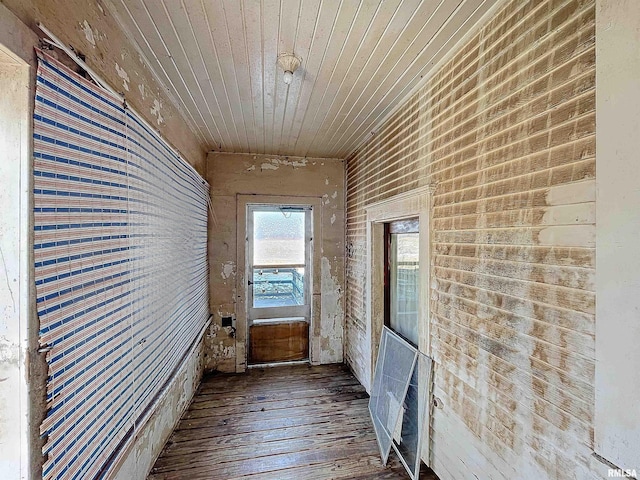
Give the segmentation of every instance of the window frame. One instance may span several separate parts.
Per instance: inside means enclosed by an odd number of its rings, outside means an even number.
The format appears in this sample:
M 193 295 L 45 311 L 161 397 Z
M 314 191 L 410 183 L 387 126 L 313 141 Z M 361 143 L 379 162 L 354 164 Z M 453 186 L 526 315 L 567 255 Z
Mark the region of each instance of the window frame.
M 420 244 L 419 248 L 420 262 L 419 285 L 419 337 L 418 350 L 427 355 L 431 355 L 430 326 L 430 288 L 429 284 L 430 266 L 430 233 L 431 229 L 430 214 L 431 197 L 434 187 L 427 185 L 365 206 L 366 218 L 366 242 L 367 260 L 365 303 L 366 313 L 366 329 L 364 351 L 367 361 L 362 381 L 368 392 L 371 388 L 374 368 L 378 350 L 380 337 L 384 323 L 384 253 L 385 247 L 384 224 L 392 221 L 418 217 L 420 224 Z
M 420 221 L 419 217 L 412 217 L 392 221 L 384 223 L 384 321 L 384 325 L 415 347 L 419 347 L 412 340 L 405 337 L 399 332 L 394 329 L 391 324 L 392 284 L 391 286 L 392 274 L 392 235 L 407 234 L 420 234 Z M 419 266 L 421 263 L 421 259 L 418 255 Z

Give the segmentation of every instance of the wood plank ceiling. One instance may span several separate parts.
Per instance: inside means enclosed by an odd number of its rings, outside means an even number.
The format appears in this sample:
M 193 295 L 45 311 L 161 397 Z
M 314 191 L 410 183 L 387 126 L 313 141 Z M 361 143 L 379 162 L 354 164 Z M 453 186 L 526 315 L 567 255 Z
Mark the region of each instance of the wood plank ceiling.
M 161 82 L 173 92 L 186 119 L 208 149 L 235 152 L 345 158 L 421 80 L 430 70 L 481 17 L 497 0 L 108 0 L 108 5 Z M 277 54 L 290 51 L 303 60 L 290 86 L 283 82 L 283 73 L 276 65 Z

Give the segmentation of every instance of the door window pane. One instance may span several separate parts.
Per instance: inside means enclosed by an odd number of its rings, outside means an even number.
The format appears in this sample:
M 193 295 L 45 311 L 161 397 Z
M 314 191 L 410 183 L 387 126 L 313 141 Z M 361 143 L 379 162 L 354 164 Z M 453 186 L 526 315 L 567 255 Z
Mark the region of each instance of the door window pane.
M 390 328 L 414 344 L 418 345 L 418 294 L 419 272 L 419 233 L 390 233 L 389 251 L 389 291 L 390 299 L 389 324 Z
M 305 304 L 305 219 L 306 213 L 302 211 L 253 211 L 253 308 L 260 308 L 294 306 Z
M 305 265 L 305 211 L 277 211 L 254 211 L 253 264 L 257 266 L 286 265 Z
M 304 305 L 304 275 L 305 271 L 304 267 L 292 268 L 253 268 L 253 306 L 257 308 L 276 307 L 300 305 Z

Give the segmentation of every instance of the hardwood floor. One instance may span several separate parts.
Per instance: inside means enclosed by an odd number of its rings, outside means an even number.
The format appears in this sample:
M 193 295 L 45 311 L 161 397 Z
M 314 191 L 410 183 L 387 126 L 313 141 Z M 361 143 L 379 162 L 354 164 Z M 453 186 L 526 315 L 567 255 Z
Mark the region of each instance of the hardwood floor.
M 386 467 L 382 465 L 375 437 L 367 409 L 368 396 L 363 388 L 344 365 L 317 366 L 299 365 L 249 370 L 246 374 L 209 376 L 204 379 L 192 403 L 165 446 L 148 479 L 228 480 L 242 478 L 271 480 L 384 479 L 409 479 L 393 451 Z M 438 480 L 434 474 L 423 472 L 421 479 Z

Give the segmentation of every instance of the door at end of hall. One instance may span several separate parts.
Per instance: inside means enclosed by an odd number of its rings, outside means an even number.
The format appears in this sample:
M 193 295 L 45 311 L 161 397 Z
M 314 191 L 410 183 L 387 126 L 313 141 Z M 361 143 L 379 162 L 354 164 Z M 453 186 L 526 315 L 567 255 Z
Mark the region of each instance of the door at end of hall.
M 248 286 L 247 290 L 248 322 L 248 364 L 253 365 L 299 361 L 308 361 L 311 309 L 312 207 L 296 205 L 249 205 L 247 213 L 247 240 L 246 250 Z

